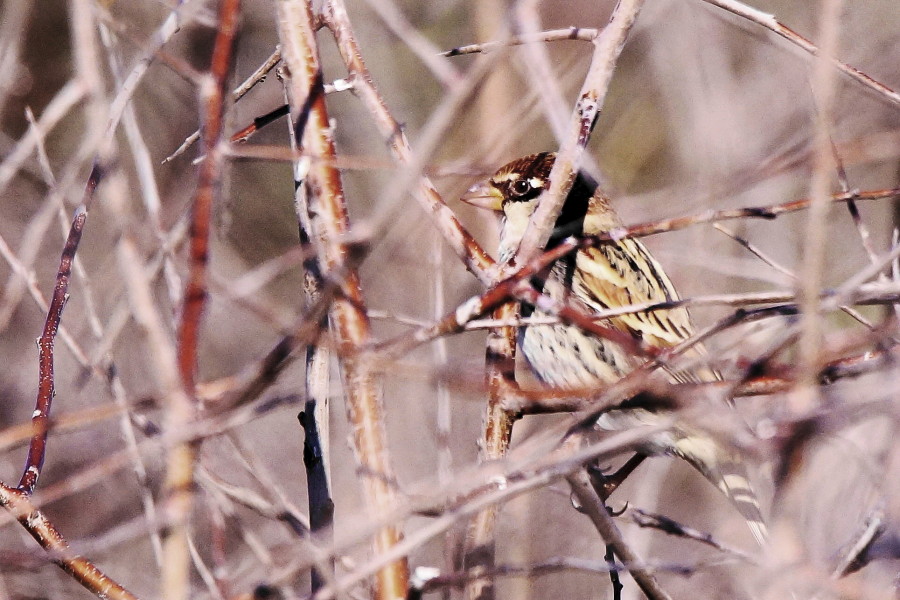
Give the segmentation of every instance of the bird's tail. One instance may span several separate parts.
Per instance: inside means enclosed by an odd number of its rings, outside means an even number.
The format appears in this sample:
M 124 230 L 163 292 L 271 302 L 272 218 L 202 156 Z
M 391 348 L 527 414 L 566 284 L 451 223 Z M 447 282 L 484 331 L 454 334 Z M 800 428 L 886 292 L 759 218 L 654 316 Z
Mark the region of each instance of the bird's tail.
M 745 463 L 739 455 L 723 447 L 712 438 L 703 436 L 686 434 L 676 441 L 672 450 L 674 454 L 684 459 L 692 465 L 725 494 L 745 519 L 756 541 L 762 546 L 766 543 L 768 532 L 762 513 L 759 501 L 748 476 Z

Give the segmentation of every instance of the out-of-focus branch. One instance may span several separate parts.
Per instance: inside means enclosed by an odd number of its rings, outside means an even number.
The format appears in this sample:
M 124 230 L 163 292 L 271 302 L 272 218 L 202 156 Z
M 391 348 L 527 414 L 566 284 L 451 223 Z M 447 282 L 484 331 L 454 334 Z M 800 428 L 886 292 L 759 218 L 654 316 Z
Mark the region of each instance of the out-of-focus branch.
M 576 415 L 555 426 L 549 427 L 513 450 L 502 460 L 476 467 L 460 474 L 451 485 L 435 490 L 432 481 L 420 489 L 421 493 L 411 495 L 418 500 L 411 505 L 401 507 L 397 514 L 386 516 L 392 522 L 415 514 L 423 514 L 435 517 L 430 522 L 412 531 L 388 553 L 359 566 L 355 570 L 340 577 L 334 586 L 327 586 L 314 596 L 314 600 L 327 600 L 346 590 L 397 557 L 403 556 L 444 532 L 461 520 L 474 515 L 492 505 L 508 501 L 529 491 L 544 487 L 581 468 L 584 464 L 616 455 L 668 427 L 669 423 L 648 427 L 641 427 L 618 433 L 600 442 L 587 444 L 577 449 L 570 445 L 560 448 L 559 441 L 574 430 L 572 437 L 579 437 L 577 423 L 581 422 L 581 415 Z M 380 524 L 361 522 L 353 537 L 359 539 Z M 339 552 L 352 541 L 344 539 L 334 551 Z
M 821 309 L 818 299 L 824 276 L 826 241 L 826 222 L 834 163 L 831 131 L 837 79 L 830 63 L 837 54 L 842 0 L 823 0 L 819 33 L 822 39 L 822 48 L 817 57 L 812 81 L 816 112 L 814 139 L 813 171 L 810 183 L 810 195 L 811 201 L 806 228 L 803 253 L 803 268 L 799 288 L 803 319 L 798 351 L 800 374 L 797 392 L 791 396 L 791 410 L 798 415 L 813 409 L 817 402 L 818 396 L 815 379 L 819 366 L 819 348 L 822 336 Z
M 356 268 L 347 266 L 348 249 L 342 239 L 350 227 L 339 171 L 324 161 L 302 161 L 306 172 L 296 169 L 295 177 L 302 180 L 311 215 L 315 215 L 312 226 L 319 253 L 320 267 L 323 273 L 342 273 L 339 296 L 335 298 L 331 311 L 332 334 L 339 352 L 343 372 L 348 416 L 351 425 L 355 453 L 367 503 L 377 520 L 394 509 L 397 503 L 396 483 L 387 448 L 382 395 L 370 359 L 360 352 L 369 341 L 370 334 L 365 305 Z M 326 104 L 311 4 L 303 0 L 282 0 L 277 3 L 278 25 L 283 57 L 290 71 L 289 94 L 297 145 L 310 155 L 330 158 L 336 155 Z M 404 556 L 379 569 L 375 583 L 375 597 L 381 600 L 392 600 L 405 597 L 408 583 L 408 567 Z M 386 525 L 374 535 L 374 549 L 377 556 L 387 552 L 402 539 L 396 526 Z
M 197 190 L 192 204 L 188 274 L 177 338 L 177 360 L 183 393 L 171 394 L 165 415 L 165 430 L 177 433 L 196 418 L 196 374 L 201 320 L 206 304 L 211 219 L 213 207 L 220 192 L 224 158 L 222 151 L 227 84 L 240 11 L 240 0 L 223 0 L 219 8 L 218 24 L 209 73 L 201 79 L 199 98 L 203 113 L 202 141 L 205 157 L 199 169 Z M 161 579 L 162 597 L 174 600 L 188 598 L 190 587 L 190 553 L 188 524 L 193 503 L 193 472 L 196 459 L 196 444 L 189 442 L 179 442 L 169 447 L 166 459 L 165 493 L 167 515 L 172 524 L 164 538 L 164 560 Z
M 703 0 L 709 3 L 770 30 L 812 55 L 817 57 L 821 55 L 821 49 L 806 38 L 781 23 L 771 14 L 761 11 L 736 0 Z M 827 54 L 822 58 L 839 70 L 842 74 L 874 91 L 895 105 L 900 105 L 900 94 L 853 67 L 840 61 L 835 56 Z

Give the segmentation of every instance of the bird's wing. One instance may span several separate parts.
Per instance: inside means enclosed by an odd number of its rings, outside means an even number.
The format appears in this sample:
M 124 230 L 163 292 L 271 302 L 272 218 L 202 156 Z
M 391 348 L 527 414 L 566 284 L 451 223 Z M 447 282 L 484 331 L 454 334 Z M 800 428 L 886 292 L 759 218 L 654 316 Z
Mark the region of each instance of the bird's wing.
M 627 238 L 618 245 L 608 244 L 580 251 L 576 258 L 576 268 L 572 275 L 573 288 L 589 307 L 596 310 L 639 304 L 668 302 L 679 299 L 672 283 L 641 242 Z M 767 534 L 759 503 L 741 457 L 710 436 L 679 429 L 666 449 L 690 463 L 727 496 L 746 520 L 756 540 L 763 545 Z M 693 328 L 688 311 L 683 306 L 670 309 L 626 314 L 609 318 L 613 326 L 638 336 L 646 342 L 660 348 L 671 347 L 691 337 Z M 686 371 L 666 367 L 666 371 L 677 382 L 696 382 L 717 380 L 722 378 L 713 368 L 701 367 Z M 631 412 L 631 418 L 645 414 L 650 423 L 654 417 L 649 413 Z M 690 352 L 696 356 L 704 353 L 703 348 L 698 345 Z
M 626 238 L 617 244 L 606 244 L 582 250 L 577 255 L 572 284 L 578 295 L 590 309 L 598 310 L 650 303 L 662 303 L 680 300 L 673 285 L 659 264 L 640 241 Z M 622 314 L 608 319 L 612 326 L 632 334 L 653 346 L 663 348 L 674 346 L 691 337 L 694 332 L 689 313 L 683 306 L 669 309 Z M 721 378 L 714 370 L 702 367 L 688 371 L 666 368 L 674 380 L 680 382 L 696 382 L 717 380 Z M 697 344 L 687 355 L 702 356 L 705 350 Z
M 639 304 L 675 301 L 679 299 L 673 285 L 660 266 L 651 256 L 642 243 L 636 240 L 627 239 L 615 244 L 606 244 L 582 250 L 577 254 L 573 283 L 579 295 L 595 310 L 601 310 Z M 687 310 L 681 307 L 671 309 L 630 313 L 610 318 L 610 322 L 618 328 L 631 332 L 648 343 L 660 347 L 673 346 L 690 337 L 694 333 Z

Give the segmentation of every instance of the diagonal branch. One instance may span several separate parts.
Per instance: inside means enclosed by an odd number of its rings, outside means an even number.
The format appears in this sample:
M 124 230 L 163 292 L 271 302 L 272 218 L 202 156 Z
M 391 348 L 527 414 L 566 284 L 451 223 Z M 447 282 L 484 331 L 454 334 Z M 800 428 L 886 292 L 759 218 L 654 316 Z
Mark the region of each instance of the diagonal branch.
M 569 126 L 550 175 L 550 188 L 544 195 L 534 212 L 518 249 L 517 256 L 527 260 L 546 245 L 564 202 L 574 182 L 580 166 L 581 156 L 600 112 L 618 59 L 643 3 L 643 0 L 620 0 L 608 24 L 594 41 L 594 51 L 590 67 L 579 95 Z
M 806 38 L 778 21 L 774 16 L 754 8 L 736 0 L 703 0 L 706 2 L 768 29 L 815 57 L 820 56 L 821 49 Z M 893 104 L 900 105 L 900 94 L 883 84 L 873 79 L 864 73 L 830 55 L 825 55 L 823 60 L 839 70 L 843 74 L 851 79 L 876 92 Z
M 420 151 L 414 154 L 402 126 L 390 112 L 367 67 L 353 31 L 343 0 L 329 0 L 329 20 L 341 55 L 353 77 L 354 89 L 374 117 L 374 121 L 398 161 L 405 165 L 416 166 L 428 153 Z M 491 273 L 494 267 L 494 261 L 464 228 L 443 200 L 428 177 L 420 176 L 414 196 L 444 238 L 470 271 L 486 286 L 492 282 Z M 470 76 L 455 92 L 463 98 L 473 88 L 476 77 Z
M 99 597 L 114 600 L 137 600 L 137 597 L 106 575 L 88 560 L 72 551 L 66 541 L 45 514 L 36 507 L 26 493 L 0 484 L 0 505 L 6 508 L 26 529 L 50 555 L 52 561 L 69 574 L 84 587 Z
M 671 598 L 665 590 L 661 587 L 652 573 L 644 566 L 642 561 L 624 539 L 607 508 L 594 491 L 589 476 L 583 468 L 567 476 L 567 480 L 580 506 L 580 510 L 588 516 L 607 545 L 612 548 L 614 552 L 626 566 L 637 584 L 650 600 L 667 600 Z

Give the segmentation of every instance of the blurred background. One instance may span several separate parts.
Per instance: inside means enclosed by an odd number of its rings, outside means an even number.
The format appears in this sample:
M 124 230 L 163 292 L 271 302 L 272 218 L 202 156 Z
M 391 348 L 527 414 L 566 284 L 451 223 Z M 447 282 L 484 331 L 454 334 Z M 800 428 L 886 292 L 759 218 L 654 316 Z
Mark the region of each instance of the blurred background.
M 91 210 L 56 352 L 55 429 L 39 489 L 43 508 L 71 544 L 136 594 L 156 598 L 159 574 L 146 519 L 148 498 L 160 496 L 163 447 L 137 424 L 160 424 L 160 392 L 144 335 L 131 316 L 115 248 L 123 231 L 134 235 L 146 263 L 155 265 L 162 238 L 183 224 L 196 188 L 198 147 L 163 163 L 201 123 L 197 90 L 189 70 L 207 70 L 216 23 L 216 2 L 4 0 L 0 4 L 0 348 L 0 480 L 13 485 L 20 477 L 38 379 L 36 350 L 64 239 L 124 76 L 153 48 L 164 20 L 177 8 L 180 28 L 152 61 L 115 133 L 115 159 Z M 647 1 L 622 55 L 589 148 L 590 163 L 627 224 L 730 208 L 770 205 L 808 197 L 817 106 L 811 91 L 812 57 L 774 33 L 699 0 Z M 227 162 L 226 180 L 214 218 L 211 295 L 202 333 L 199 381 L 220 381 L 264 356 L 301 312 L 304 302 L 290 162 L 236 158 Z M 307 572 L 277 582 L 276 573 L 305 552 L 285 524 L 228 500 L 216 481 L 307 506 L 298 411 L 302 408 L 303 360 L 295 362 L 263 396 L 256 412 L 201 444 L 194 538 L 199 560 L 226 566 L 227 594 L 196 579 L 196 598 L 240 596 L 260 584 L 281 584 L 281 593 L 299 598 L 308 588 Z M 375 340 L 386 340 L 449 311 L 483 289 L 454 256 L 418 204 L 407 196 L 385 225 L 380 221 L 400 172 L 365 107 L 351 91 L 328 97 L 352 223 L 367 233 L 380 224 L 361 272 Z M 567 118 L 590 61 L 592 45 L 578 40 L 547 43 L 553 81 L 536 79 L 522 46 L 497 51 L 473 99 L 459 109 L 427 168 L 447 203 L 485 248 L 496 248 L 499 221 L 457 201 L 466 188 L 512 158 L 559 147 L 547 115 Z M 485 333 L 479 330 L 447 338 L 403 357 L 384 374 L 384 394 L 390 450 L 404 491 L 448 481 L 475 462 L 482 418 Z M 395 30 L 400 18 L 437 51 L 501 37 L 520 28 L 514 0 L 347 0 L 349 14 L 372 77 L 415 148 L 452 92 Z M 820 436 L 801 474 L 800 497 L 782 517 L 801 526 L 793 557 L 827 565 L 879 500 L 897 517 L 895 443 L 896 399 L 892 418 L 881 413 Z M 768 221 L 744 219 L 722 224 L 782 268 L 768 264 L 708 224 L 645 239 L 684 296 L 793 289 L 803 259 L 805 211 Z M 832 139 L 853 190 L 896 188 L 900 177 L 900 106 L 844 76 L 838 77 Z M 572 510 L 567 485 L 556 484 L 518 498 L 503 507 L 497 562 L 532 565 L 558 556 L 601 560 L 604 546 L 583 516 Z M 753 541 L 728 502 L 690 468 L 660 457 L 641 467 L 610 503 L 659 511 L 750 551 Z M 703 563 L 691 578 L 664 572 L 660 578 L 675 597 L 733 598 L 779 596 L 787 572 L 725 560 L 711 548 L 622 525 L 641 553 L 661 564 Z M 900 88 L 900 14 L 895 0 L 844 3 L 838 58 L 893 89 Z M 48 561 L 21 527 L 0 514 L 0 598 L 88 597 L 88 593 Z M 363 514 L 336 366 L 332 391 L 332 472 L 338 536 L 351 534 Z M 537 577 L 500 579 L 497 598 L 611 598 L 607 574 L 564 571 Z M 271 1 L 245 0 L 233 69 L 233 87 L 250 75 L 275 49 L 279 38 Z M 826 288 L 837 286 L 870 263 L 857 229 L 843 205 L 828 212 Z M 726 375 L 765 349 L 787 320 L 774 319 L 724 332 L 707 343 Z M 541 29 L 604 26 L 615 4 L 604 0 L 546 0 L 538 4 Z M 183 245 L 175 242 L 172 260 L 154 273 L 154 298 L 173 339 L 187 267 Z M 227 111 L 228 135 L 284 103 L 283 83 L 273 74 Z M 829 387 L 831 401 L 892 400 L 899 381 L 888 364 L 882 372 Z M 753 0 L 753 6 L 816 42 L 819 2 Z M 826 315 L 826 356 L 872 347 L 861 324 L 838 312 Z M 889 252 L 898 212 L 889 200 L 859 206 L 877 254 Z M 410 564 L 447 567 L 460 545 L 462 526 L 416 550 Z M 896 572 L 876 563 L 850 579 L 854 597 L 888 597 Z M 326 83 L 348 76 L 327 30 L 319 34 Z M 263 148 L 288 147 L 288 126 L 281 118 L 246 142 Z M 739 403 L 751 420 L 775 416 L 784 397 L 756 397 Z M 86 23 L 99 51 L 93 70 L 78 65 L 78 31 Z M 560 419 L 541 415 L 516 424 L 514 444 Z M 708 326 L 734 309 L 704 305 L 693 312 L 697 324 Z M 443 59 L 464 78 L 479 55 Z M 278 258 L 277 275 L 256 286 L 260 266 Z M 878 306 L 858 310 L 880 324 L 890 312 Z M 345 570 L 368 555 L 362 543 L 348 555 Z M 758 473 L 765 504 L 770 491 L 763 459 Z M 546 91 L 557 87 L 565 102 L 548 104 Z M 439 417 L 449 423 L 449 439 L 436 435 Z M 403 524 L 408 533 L 427 521 L 416 517 Z M 110 368 L 122 383 L 117 396 L 109 382 Z M 631 583 L 625 597 L 641 597 Z

